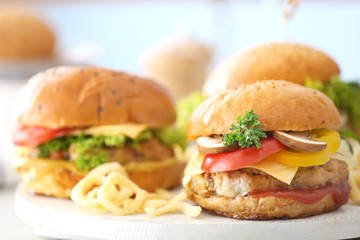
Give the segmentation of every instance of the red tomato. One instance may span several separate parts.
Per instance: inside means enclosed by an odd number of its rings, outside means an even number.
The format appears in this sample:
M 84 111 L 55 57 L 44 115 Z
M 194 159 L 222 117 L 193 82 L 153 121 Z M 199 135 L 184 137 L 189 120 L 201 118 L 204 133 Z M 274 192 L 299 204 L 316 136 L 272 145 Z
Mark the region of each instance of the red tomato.
M 13 133 L 13 141 L 15 145 L 26 146 L 36 146 L 40 144 L 50 140 L 64 135 L 70 131 L 74 129 L 72 128 L 67 128 L 51 129 L 40 127 L 36 127 L 20 126 L 18 127 L 17 127 Z
M 314 204 L 319 201 L 328 194 L 332 194 L 335 202 L 339 205 L 345 204 L 348 200 L 349 195 L 351 188 L 347 181 L 336 184 L 328 184 L 324 187 L 316 189 L 310 189 L 306 190 L 302 189 L 292 190 L 269 190 L 261 192 L 253 193 L 249 194 L 249 196 L 257 198 L 272 196 L 279 198 L 288 199 L 292 199 L 301 202 L 305 204 Z
M 281 143 L 272 137 L 268 137 L 268 138 L 261 140 L 262 147 L 258 149 L 257 147 L 244 148 L 240 148 L 233 151 L 223 153 L 213 154 L 207 154 L 202 164 L 201 169 L 206 172 L 216 172 L 229 171 L 239 169 L 255 163 L 260 161 L 269 156 L 279 151 L 286 146 Z

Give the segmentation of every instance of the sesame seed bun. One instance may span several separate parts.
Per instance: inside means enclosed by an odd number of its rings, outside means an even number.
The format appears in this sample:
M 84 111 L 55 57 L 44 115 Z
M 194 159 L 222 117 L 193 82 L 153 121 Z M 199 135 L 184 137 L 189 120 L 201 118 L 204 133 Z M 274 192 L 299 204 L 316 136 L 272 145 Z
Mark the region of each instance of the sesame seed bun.
M 248 85 L 243 85 L 235 89 L 228 90 L 204 101 L 193 113 L 187 125 L 187 136 L 191 141 L 201 136 L 207 136 L 228 133 L 232 123 L 236 123 L 236 118 L 244 113 L 253 109 L 266 131 L 283 130 L 301 131 L 315 129 L 328 128 L 340 124 L 340 119 L 339 114 L 332 100 L 322 93 L 316 90 L 310 89 L 303 86 L 285 81 L 271 80 L 267 80 Z
M 74 127 L 84 127 L 102 125 L 110 125 L 130 123 L 145 124 L 152 128 L 161 127 L 165 126 L 174 122 L 176 117 L 175 111 L 172 99 L 168 92 L 161 86 L 153 81 L 129 74 L 96 67 L 59 67 L 42 72 L 36 75 L 27 82 L 20 90 L 15 98 L 14 107 L 14 117 L 19 125 L 38 126 L 49 128 Z

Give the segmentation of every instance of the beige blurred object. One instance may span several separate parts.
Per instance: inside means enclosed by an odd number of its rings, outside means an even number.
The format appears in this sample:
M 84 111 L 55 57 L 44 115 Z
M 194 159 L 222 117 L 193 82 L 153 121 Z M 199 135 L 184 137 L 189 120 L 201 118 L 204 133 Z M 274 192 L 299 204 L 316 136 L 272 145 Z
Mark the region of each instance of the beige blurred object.
M 30 58 L 34 58 L 47 57 L 52 55 L 54 51 L 55 41 L 55 37 L 53 32 L 50 28 L 44 21 L 40 19 L 29 10 L 15 6 L 6 6 L 0 6 L 0 59 L 7 60 L 22 60 Z
M 211 49 L 206 45 L 191 38 L 179 38 L 181 39 L 169 40 L 160 42 L 155 46 L 144 53 L 143 58 L 143 64 L 146 75 L 163 84 L 170 90 L 177 100 L 193 91 L 200 90 L 205 79 L 207 69 L 211 59 Z

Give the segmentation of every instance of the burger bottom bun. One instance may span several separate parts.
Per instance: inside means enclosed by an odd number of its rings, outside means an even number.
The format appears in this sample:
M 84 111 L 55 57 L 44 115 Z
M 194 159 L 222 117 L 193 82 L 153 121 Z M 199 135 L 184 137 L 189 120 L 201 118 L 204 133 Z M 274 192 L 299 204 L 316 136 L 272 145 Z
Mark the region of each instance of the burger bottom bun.
M 70 198 L 72 188 L 82 179 L 82 176 L 76 174 L 69 170 L 65 168 L 53 168 L 44 166 L 40 167 L 36 166 L 25 168 L 20 168 L 18 171 L 23 181 L 28 189 L 32 192 L 38 194 L 55 197 L 66 198 Z
M 18 168 L 17 170 L 26 186 L 31 192 L 42 195 L 63 198 L 70 198 L 71 192 L 73 188 L 83 177 L 65 168 L 55 168 L 43 166 L 39 167 L 35 165 L 30 167 Z M 179 186 L 183 176 L 183 172 L 186 164 L 180 161 L 174 165 L 165 166 L 149 171 L 140 171 L 128 172 L 130 179 L 144 189 L 148 191 L 154 191 L 158 188 L 165 188 L 167 189 Z
M 150 192 L 154 192 L 158 188 L 163 188 L 168 189 L 180 186 L 183 176 L 184 171 L 186 164 L 185 162 L 178 162 L 177 164 L 156 169 L 151 171 L 129 172 L 128 173 L 130 179 L 143 189 Z
M 258 198 L 245 196 L 241 197 L 231 198 L 215 196 L 203 196 L 193 192 L 188 192 L 188 198 L 207 210 L 213 211 L 217 214 L 236 219 L 263 219 L 286 218 L 297 218 L 310 216 L 332 211 L 338 209 L 341 205 L 335 203 L 332 194 L 327 195 L 319 201 L 314 204 L 306 204 L 290 199 L 285 199 L 273 197 L 262 197 Z

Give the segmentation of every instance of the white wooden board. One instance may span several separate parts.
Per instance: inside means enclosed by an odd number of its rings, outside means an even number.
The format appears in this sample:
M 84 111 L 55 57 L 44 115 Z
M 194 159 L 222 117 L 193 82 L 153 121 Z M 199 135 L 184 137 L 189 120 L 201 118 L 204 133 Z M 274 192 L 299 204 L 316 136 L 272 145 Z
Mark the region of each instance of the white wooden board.
M 161 240 L 192 239 L 200 240 L 223 239 L 342 239 L 360 237 L 360 206 L 348 204 L 334 212 L 308 218 L 289 220 L 256 221 L 252 220 L 236 220 L 214 215 L 204 210 L 199 218 L 191 218 L 178 214 L 167 215 L 154 218 L 143 214 L 128 216 L 118 216 L 111 214 L 96 214 L 76 205 L 70 200 L 59 199 L 28 194 L 23 184 L 19 184 L 16 191 L 16 198 L 15 209 L 18 216 L 26 223 L 34 227 L 39 235 L 55 238 L 66 239 L 151 239 Z

